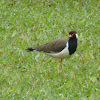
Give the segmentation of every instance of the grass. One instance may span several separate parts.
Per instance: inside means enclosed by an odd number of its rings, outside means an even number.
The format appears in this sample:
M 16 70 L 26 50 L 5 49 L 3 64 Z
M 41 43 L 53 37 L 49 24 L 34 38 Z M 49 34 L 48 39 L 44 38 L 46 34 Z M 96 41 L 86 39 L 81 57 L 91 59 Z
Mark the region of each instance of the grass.
M 51 0 L 23 0 L 25 1 L 17 0 L 2 0 L 0 3 L 0 42 L 1 40 L 0 49 L 0 99 L 3 100 L 61 100 L 100 100 L 100 26 L 99 28 L 100 15 L 99 11 L 100 7 L 100 1 L 98 0 L 55 0 L 57 1 Z M 66 58 L 63 62 L 63 68 L 67 77 L 63 76 L 61 69 L 59 74 L 57 74 L 56 61 L 47 55 L 42 53 L 34 52 L 30 53 L 25 51 L 26 48 L 39 45 L 50 41 L 57 38 L 64 37 L 68 36 L 68 32 L 72 30 L 76 30 L 79 36 L 77 52 L 68 59 Z M 75 74 L 75 80 L 73 77 L 73 71 Z

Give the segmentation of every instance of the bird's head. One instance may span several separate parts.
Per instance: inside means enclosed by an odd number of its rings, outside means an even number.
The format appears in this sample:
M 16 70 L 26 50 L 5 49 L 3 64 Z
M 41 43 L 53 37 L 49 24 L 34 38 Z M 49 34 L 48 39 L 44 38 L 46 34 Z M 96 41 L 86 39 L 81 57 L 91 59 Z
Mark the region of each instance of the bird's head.
M 69 34 L 69 38 L 74 39 L 74 38 L 78 38 L 78 36 L 76 32 L 77 31 L 70 31 Z

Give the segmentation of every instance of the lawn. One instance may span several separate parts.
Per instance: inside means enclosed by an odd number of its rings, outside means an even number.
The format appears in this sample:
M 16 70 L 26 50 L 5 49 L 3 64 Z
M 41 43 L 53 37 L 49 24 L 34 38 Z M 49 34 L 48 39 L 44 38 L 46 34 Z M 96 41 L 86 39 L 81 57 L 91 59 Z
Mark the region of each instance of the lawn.
M 0 43 L 1 41 L 0 48 L 0 100 L 100 100 L 100 25 L 100 10 L 99 12 L 100 6 L 100 0 L 1 0 L 0 3 Z M 65 72 L 66 76 L 64 77 L 61 68 L 59 74 L 57 74 L 57 64 L 56 60 L 49 56 L 45 54 L 37 52 L 26 52 L 26 48 L 37 46 L 58 38 L 64 37 L 68 37 L 68 31 L 75 30 L 79 36 L 78 41 L 78 46 L 77 50 L 71 57 L 67 59 L 67 58 L 63 60 L 63 68 Z M 75 77 L 73 77 L 73 72 L 75 73 Z

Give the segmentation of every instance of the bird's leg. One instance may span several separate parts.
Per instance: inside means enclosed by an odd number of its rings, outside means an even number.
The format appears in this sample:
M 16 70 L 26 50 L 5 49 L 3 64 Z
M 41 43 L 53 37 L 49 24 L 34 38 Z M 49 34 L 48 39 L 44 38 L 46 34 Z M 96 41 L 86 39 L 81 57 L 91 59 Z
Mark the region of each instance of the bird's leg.
M 59 73 L 59 59 L 57 59 L 57 73 Z
M 73 70 L 73 77 L 75 80 L 75 74 Z
M 61 60 L 61 64 L 60 64 L 64 77 L 65 75 L 62 65 L 62 58 Z

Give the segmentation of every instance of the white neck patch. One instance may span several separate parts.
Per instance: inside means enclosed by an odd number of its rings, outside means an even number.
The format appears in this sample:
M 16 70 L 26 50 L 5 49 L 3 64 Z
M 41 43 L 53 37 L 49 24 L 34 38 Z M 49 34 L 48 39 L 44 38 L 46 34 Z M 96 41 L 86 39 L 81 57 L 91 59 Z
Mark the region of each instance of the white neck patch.
M 78 34 L 76 32 L 76 37 L 78 40 Z

